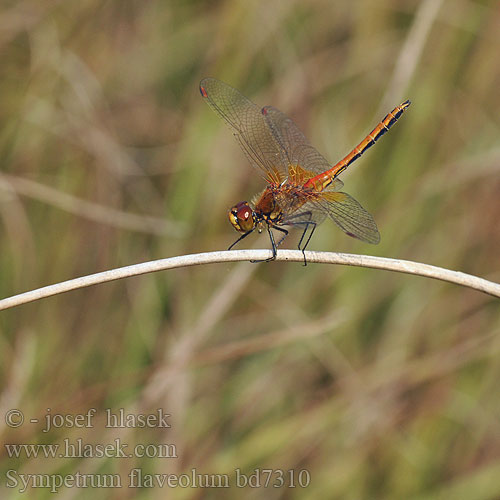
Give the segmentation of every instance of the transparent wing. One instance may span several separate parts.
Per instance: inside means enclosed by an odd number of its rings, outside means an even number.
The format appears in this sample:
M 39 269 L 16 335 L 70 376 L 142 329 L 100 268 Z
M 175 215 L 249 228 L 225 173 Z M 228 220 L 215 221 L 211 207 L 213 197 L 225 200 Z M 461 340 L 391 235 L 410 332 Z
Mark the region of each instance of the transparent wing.
M 261 171 L 267 180 L 279 184 L 286 179 L 288 172 L 288 163 L 283 150 L 277 142 L 266 121 L 260 109 L 237 90 L 222 82 L 213 78 L 205 78 L 200 83 L 200 90 L 202 97 L 206 99 L 208 103 L 228 124 L 240 145 L 254 167 Z
M 372 244 L 378 244 L 380 240 L 380 235 L 373 217 L 352 197 L 346 193 L 342 192 L 327 192 L 322 194 L 317 203 L 320 208 L 325 211 L 330 218 L 348 235 Z
M 380 236 L 375 222 L 373 218 L 356 200 L 346 193 L 342 192 L 324 192 L 310 197 L 309 201 L 295 211 L 290 206 L 291 210 L 286 211 L 283 223 L 285 225 L 297 225 L 310 222 L 321 223 L 328 216 L 348 235 L 372 244 L 378 244 L 380 240 Z
M 263 108 L 262 112 L 273 134 L 280 145 L 290 165 L 299 165 L 303 169 L 312 173 L 311 177 L 330 169 L 331 165 L 309 142 L 305 136 L 294 122 L 286 115 L 277 109 L 271 106 L 267 106 Z M 329 190 L 336 190 L 341 189 L 343 183 L 337 178 Z

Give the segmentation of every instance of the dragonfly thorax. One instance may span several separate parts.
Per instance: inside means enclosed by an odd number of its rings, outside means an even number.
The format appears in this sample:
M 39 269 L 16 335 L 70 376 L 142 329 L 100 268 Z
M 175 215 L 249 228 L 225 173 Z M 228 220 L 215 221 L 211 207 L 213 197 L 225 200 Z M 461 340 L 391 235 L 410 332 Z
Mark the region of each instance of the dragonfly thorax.
M 228 217 L 231 224 L 238 232 L 247 232 L 253 230 L 257 224 L 256 215 L 254 211 L 246 201 L 240 202 L 232 207 L 228 213 Z

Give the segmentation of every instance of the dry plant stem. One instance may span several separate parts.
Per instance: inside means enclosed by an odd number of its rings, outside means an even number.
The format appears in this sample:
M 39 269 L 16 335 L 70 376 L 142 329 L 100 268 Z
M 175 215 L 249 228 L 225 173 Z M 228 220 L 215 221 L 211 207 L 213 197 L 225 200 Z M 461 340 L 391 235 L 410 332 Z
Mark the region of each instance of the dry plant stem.
M 118 210 L 81 199 L 53 188 L 28 179 L 5 174 L 0 174 L 0 189 L 7 190 L 44 202 L 78 216 L 104 224 L 117 227 L 150 234 L 175 236 L 180 236 L 185 233 L 181 225 L 158 217 L 144 216 Z
M 0 300 L 0 310 L 6 309 L 69 291 L 115 280 L 164 270 L 204 264 L 253 260 L 263 260 L 271 256 L 270 250 L 234 250 L 186 255 L 147 262 L 110 270 L 74 279 L 44 287 Z M 417 262 L 364 255 L 327 252 L 309 252 L 305 253 L 308 263 L 338 264 L 394 271 L 442 280 L 471 288 L 484 293 L 500 298 L 500 284 L 460 272 Z M 277 256 L 276 261 L 304 262 L 302 252 L 297 250 L 279 250 Z
M 396 60 L 394 71 L 388 83 L 386 92 L 380 104 L 377 114 L 382 114 L 386 107 L 391 107 L 393 102 L 401 98 L 407 91 L 408 86 L 416 70 L 424 49 L 425 45 L 429 40 L 429 33 L 436 19 L 444 0 L 425 0 L 419 3 L 419 7 L 410 30 Z

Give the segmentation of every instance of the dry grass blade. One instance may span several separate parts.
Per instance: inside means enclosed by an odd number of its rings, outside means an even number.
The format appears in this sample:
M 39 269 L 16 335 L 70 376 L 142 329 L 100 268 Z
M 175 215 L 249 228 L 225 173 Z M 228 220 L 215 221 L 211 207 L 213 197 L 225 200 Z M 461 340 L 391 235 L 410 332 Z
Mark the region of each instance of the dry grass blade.
M 107 225 L 149 234 L 166 235 L 177 237 L 184 233 L 182 224 L 156 217 L 139 215 L 119 210 L 84 200 L 28 179 L 2 174 L 0 178 L 0 188 L 11 189 L 17 193 L 46 203 L 81 217 Z

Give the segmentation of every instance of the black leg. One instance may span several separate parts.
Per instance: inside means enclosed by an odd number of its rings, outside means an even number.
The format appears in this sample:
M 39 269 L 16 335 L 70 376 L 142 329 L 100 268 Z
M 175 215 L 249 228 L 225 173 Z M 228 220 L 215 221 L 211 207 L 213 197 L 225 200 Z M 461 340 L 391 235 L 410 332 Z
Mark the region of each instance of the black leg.
M 298 249 L 301 250 L 301 245 L 307 231 L 309 227 L 309 222 L 305 222 L 303 223 L 305 227 L 298 244 Z
M 254 263 L 268 262 L 276 259 L 277 250 L 273 234 L 270 229 L 270 225 L 267 225 L 267 230 L 270 237 L 271 244 L 272 250 L 272 255 L 270 258 L 261 260 L 252 260 L 249 262 Z
M 279 227 L 274 227 L 274 229 L 275 229 L 283 233 L 285 233 L 284 234 L 278 242 L 276 246 L 277 247 L 279 247 L 286 237 L 288 236 L 289 232 L 289 231 Z
M 304 266 L 308 265 L 307 264 L 305 253 L 306 248 L 308 245 L 317 226 L 316 222 L 311 221 L 306 223 L 306 226 L 304 230 L 298 245 L 298 249 L 302 251 L 304 259 Z M 301 250 L 301 244 L 303 240 L 306 233 L 310 226 L 312 226 L 312 229 L 306 242 L 302 248 Z
M 245 233 L 236 240 L 228 249 L 229 250 L 230 250 L 238 243 L 243 239 L 254 231 L 254 229 L 251 229 L 251 230 Z
M 272 255 L 270 258 L 262 260 L 252 260 L 251 262 L 253 263 L 268 262 L 276 259 L 277 252 L 277 248 L 282 242 L 286 237 L 288 235 L 288 231 L 282 228 L 273 226 L 273 228 L 285 234 L 284 235 L 279 241 L 276 245 L 275 241 L 274 236 L 271 230 L 271 226 L 267 225 L 267 230 L 270 238 L 272 250 Z
M 304 225 L 305 227 L 298 244 L 298 249 L 302 251 L 304 259 L 304 267 L 308 264 L 305 255 L 305 250 L 309 243 L 316 228 L 317 224 L 316 222 L 311 220 L 313 215 L 311 211 L 305 212 L 298 215 L 300 217 L 308 216 L 309 220 L 301 221 L 295 223 L 289 219 L 290 224 L 298 226 L 299 225 Z M 312 226 L 312 229 L 303 247 L 301 248 L 302 243 L 310 226 Z

